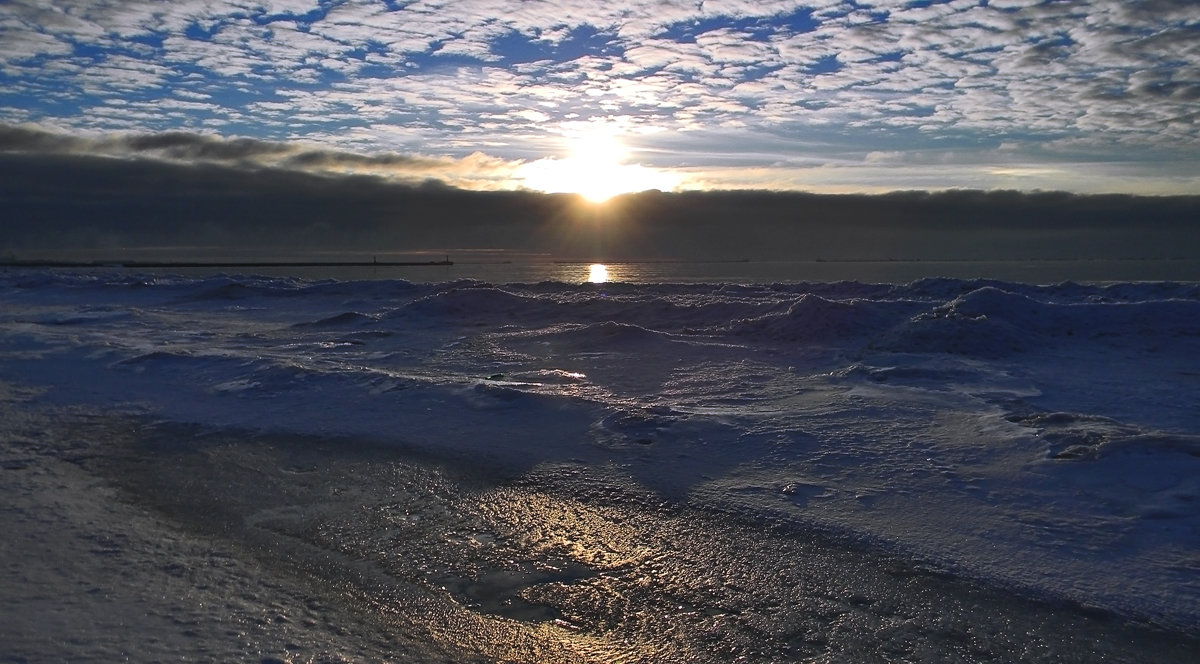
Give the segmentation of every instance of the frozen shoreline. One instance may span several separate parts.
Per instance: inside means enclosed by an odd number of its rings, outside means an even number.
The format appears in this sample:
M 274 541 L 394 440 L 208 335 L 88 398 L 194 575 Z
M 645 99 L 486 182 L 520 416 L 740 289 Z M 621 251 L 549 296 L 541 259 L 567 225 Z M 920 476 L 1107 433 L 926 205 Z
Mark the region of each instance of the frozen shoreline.
M 1089 620 L 1120 616 L 1184 633 L 1196 625 L 1200 578 L 1197 560 L 1200 484 L 1200 317 L 1200 286 L 1192 284 L 1053 285 L 935 279 L 906 284 L 521 284 L 304 281 L 290 278 L 93 275 L 0 273 L 0 380 L 35 389 L 17 412 L 75 413 L 100 427 L 96 436 L 50 435 L 49 451 L 80 440 L 113 441 L 90 449 L 77 465 L 167 521 L 319 584 L 347 588 L 370 622 L 389 609 L 401 633 L 501 660 L 550 644 L 573 655 L 540 650 L 529 661 L 588 661 L 582 653 L 623 653 L 648 662 L 667 651 L 714 658 L 711 639 L 762 661 L 855 659 L 847 647 L 977 647 L 985 658 L 1022 642 L 1046 661 L 1064 661 L 1061 649 L 1088 650 L 1062 634 L 1092 633 Z M 1030 643 L 1005 632 L 980 640 L 976 604 L 993 613 L 1022 600 L 995 590 L 978 600 L 969 584 L 1050 601 L 1022 606 L 1047 624 Z M 868 587 L 829 585 L 848 573 L 847 551 Z M 973 596 L 950 629 L 930 606 L 958 606 Z M 808 621 L 781 628 L 775 614 L 791 608 Z M 35 477 L 15 450 L 10 477 Z M 915 606 L 904 584 L 928 600 Z
M 158 424 L 85 412 L 39 413 L 10 390 L 5 401 L 4 471 L 6 554 L 3 654 L 11 659 L 92 661 L 169 659 L 191 661 L 436 661 L 587 662 L 880 661 L 887 655 L 924 661 L 1044 661 L 1189 661 L 1200 636 L 1128 623 L 1106 612 L 1023 599 L 792 529 L 741 522 L 665 500 L 623 480 L 620 472 L 560 463 L 507 479 L 387 446 L 355 445 L 348 441 Z
M 111 452 L 111 443 L 130 435 L 132 423 L 87 413 L 46 413 L 31 409 L 9 386 L 0 384 L 0 533 L 0 559 L 0 660 L 16 662 L 213 661 L 312 662 L 476 662 L 463 651 L 446 650 L 387 629 L 379 617 L 351 609 L 344 592 L 310 576 L 290 575 L 248 552 L 243 541 L 208 536 L 167 518 L 152 506 L 134 501 L 100 470 L 98 460 Z

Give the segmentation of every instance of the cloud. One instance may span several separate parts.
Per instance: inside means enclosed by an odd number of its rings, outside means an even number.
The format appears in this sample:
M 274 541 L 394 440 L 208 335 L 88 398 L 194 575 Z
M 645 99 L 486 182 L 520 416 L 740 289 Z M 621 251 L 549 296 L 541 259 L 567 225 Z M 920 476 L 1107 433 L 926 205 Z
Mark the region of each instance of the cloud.
M 205 161 L 249 163 L 263 157 L 271 157 L 294 150 L 289 146 L 250 139 L 228 139 L 177 132 L 160 134 L 125 136 L 103 139 L 93 144 L 102 151 L 138 153 L 157 156 L 179 161 Z
M 556 133 L 577 119 L 622 120 L 635 140 L 641 127 L 680 132 L 696 140 L 685 154 L 707 154 L 699 136 L 718 128 L 788 140 L 824 134 L 830 160 L 845 152 L 894 151 L 921 143 L 986 148 L 998 142 L 1020 143 L 1030 156 L 1054 157 L 1042 145 L 1090 145 L 1105 161 L 1135 145 L 1142 163 L 1178 162 L 1200 150 L 1195 100 L 1200 99 L 1200 30 L 1191 0 L 1044 2 L 1040 0 L 957 0 L 921 5 L 901 0 L 819 1 L 527 2 L 487 0 L 393 2 L 274 0 L 97 3 L 68 0 L 14 0 L 5 4 L 0 52 L 0 123 L 32 122 L 73 130 L 207 133 L 215 130 L 273 141 L 319 140 L 325 149 L 355 151 L 368 141 L 384 151 L 465 156 L 479 149 L 479 136 L 486 136 L 488 151 L 510 160 L 539 158 L 529 152 L 532 136 Z
M 1006 191 L 899 192 L 881 196 L 774 193 L 761 191 L 652 193 L 620 196 L 602 208 L 584 206 L 575 197 L 516 192 L 465 191 L 442 185 L 408 184 L 360 175 L 315 174 L 296 169 L 273 168 L 245 169 L 225 161 L 171 161 L 95 155 L 88 139 L 67 145 L 61 139 L 36 133 L 4 132 L 0 137 L 0 240 L 0 255 L 27 258 L 68 257 L 77 259 L 283 257 L 427 252 L 439 255 L 477 248 L 578 259 L 628 260 L 636 258 L 790 260 L 1188 257 L 1198 259 L 1200 197 L 1087 196 Z M 143 148 L 153 150 L 195 147 L 196 143 L 170 138 Z M 408 166 L 401 157 L 390 157 L 380 166 Z M 236 157 L 256 154 L 253 145 L 241 145 Z M 175 247 L 175 254 L 163 255 L 163 246 Z M 488 158 L 471 167 L 490 168 Z
M 0 126 L 0 153 L 18 153 L 38 155 L 84 155 L 112 158 L 137 159 L 192 165 L 199 164 L 244 170 L 277 169 L 316 175 L 369 176 L 396 182 L 417 183 L 432 179 L 440 180 L 452 186 L 476 189 L 510 189 L 516 187 L 515 174 L 521 165 L 520 161 L 508 161 L 476 152 L 459 159 L 395 153 L 364 154 L 326 149 L 307 145 L 177 132 L 154 134 L 119 134 L 90 137 L 66 135 L 30 127 Z

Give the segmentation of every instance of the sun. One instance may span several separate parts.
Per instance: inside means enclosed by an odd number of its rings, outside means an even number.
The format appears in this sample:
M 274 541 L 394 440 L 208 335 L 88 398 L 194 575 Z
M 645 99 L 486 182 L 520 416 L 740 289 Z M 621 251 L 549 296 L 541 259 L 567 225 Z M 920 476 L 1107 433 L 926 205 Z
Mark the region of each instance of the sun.
M 628 163 L 629 150 L 617 134 L 603 129 L 593 129 L 567 139 L 567 156 L 563 158 L 546 158 L 525 164 L 518 174 L 529 188 L 549 193 L 575 193 L 592 203 L 602 203 L 617 195 L 653 189 L 670 190 L 678 186 L 678 178 L 665 171 Z

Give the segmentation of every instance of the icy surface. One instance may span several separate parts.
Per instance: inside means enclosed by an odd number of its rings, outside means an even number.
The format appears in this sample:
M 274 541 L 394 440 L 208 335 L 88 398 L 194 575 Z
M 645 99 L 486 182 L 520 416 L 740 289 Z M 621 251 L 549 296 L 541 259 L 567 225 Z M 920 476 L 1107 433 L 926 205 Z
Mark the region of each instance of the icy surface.
M 97 275 L 15 271 L 0 274 L 0 379 L 49 389 L 39 398 L 47 404 L 99 407 L 171 423 L 353 438 L 481 459 L 516 474 L 554 467 L 613 467 L 666 501 L 754 522 L 820 530 L 972 579 L 1177 627 L 1200 624 L 1200 291 L 1195 284 L 1147 283 L 1033 286 L 1007 282 L 928 279 L 902 285 L 843 283 L 758 285 L 511 284 L 306 281 L 282 278 Z

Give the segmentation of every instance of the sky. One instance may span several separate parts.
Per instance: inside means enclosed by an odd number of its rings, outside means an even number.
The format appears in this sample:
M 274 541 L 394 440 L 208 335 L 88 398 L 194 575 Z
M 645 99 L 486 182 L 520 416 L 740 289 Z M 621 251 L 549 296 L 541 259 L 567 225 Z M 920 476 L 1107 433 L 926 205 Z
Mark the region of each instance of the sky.
M 967 189 L 1163 195 L 1200 193 L 1200 14 L 1195 0 L 807 0 L 604 1 L 366 0 L 5 0 L 0 12 L 0 152 L 276 169 L 485 190 L 577 191 L 597 200 L 629 190 L 753 189 L 837 193 Z

